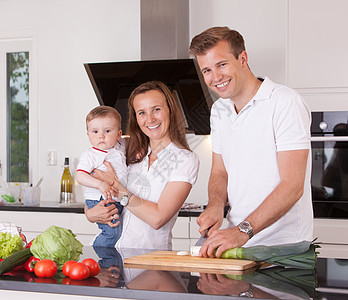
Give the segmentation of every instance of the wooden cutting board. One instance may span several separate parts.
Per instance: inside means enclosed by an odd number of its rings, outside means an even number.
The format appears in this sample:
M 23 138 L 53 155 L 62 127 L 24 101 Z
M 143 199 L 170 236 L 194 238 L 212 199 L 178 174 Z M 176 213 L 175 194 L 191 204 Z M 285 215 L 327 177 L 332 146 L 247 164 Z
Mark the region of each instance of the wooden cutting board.
M 210 272 L 229 274 L 238 274 L 247 270 L 253 270 L 262 266 L 264 263 L 247 260 L 231 259 L 209 258 L 198 257 L 189 255 L 177 255 L 177 251 L 156 251 L 145 254 L 124 259 L 124 267 L 129 268 L 142 268 L 162 270 L 185 271 L 190 271 L 212 273 Z

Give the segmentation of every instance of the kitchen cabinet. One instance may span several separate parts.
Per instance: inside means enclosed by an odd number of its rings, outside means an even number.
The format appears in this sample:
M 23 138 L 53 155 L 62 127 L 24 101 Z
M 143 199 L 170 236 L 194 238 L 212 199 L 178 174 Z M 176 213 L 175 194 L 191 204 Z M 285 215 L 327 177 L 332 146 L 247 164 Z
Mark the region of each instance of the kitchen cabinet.
M 25 236 L 26 236 L 28 241 L 32 240 L 34 238 L 39 234 L 46 230 L 49 226 L 53 225 L 66 228 L 71 229 L 74 234 L 76 234 L 78 240 L 84 245 L 89 245 L 89 243 L 98 232 L 99 230 L 96 225 L 89 222 L 87 220 L 83 214 L 75 213 L 36 212 L 2 211 L 0 211 L 0 221 L 3 222 L 10 221 L 21 227 Z
M 83 213 L 61 212 L 42 212 L 34 211 L 30 212 L 22 211 L 4 211 L 0 210 L 0 222 L 10 221 L 21 227 L 28 241 L 32 240 L 34 238 L 39 234 L 46 230 L 49 226 L 54 225 L 70 229 L 76 234 L 77 238 L 84 246 L 88 246 L 93 239 L 95 235 L 99 233 L 99 230 L 95 224 L 88 222 Z M 173 228 L 173 250 L 184 250 L 189 251 L 191 246 L 194 245 L 200 236 L 198 229 L 200 229 L 196 222 L 197 217 L 184 216 L 182 217 L 179 216 Z
M 305 1 L 297 0 L 293 0 L 289 2 L 289 61 L 288 65 L 289 71 L 289 85 L 294 88 L 348 88 L 348 58 L 347 54 L 348 48 L 348 39 L 344 37 L 346 36 L 347 23 L 346 13 L 348 9 L 348 2 L 344 0 L 327 1 L 325 0 L 311 0 Z
M 66 228 L 71 229 L 74 234 L 76 234 L 77 238 L 83 245 L 88 246 L 93 239 L 95 235 L 99 233 L 99 230 L 95 224 L 88 222 L 83 213 L 41 212 L 34 211 L 30 212 L 22 211 L 4 211 L 0 210 L 0 222 L 10 221 L 21 227 L 28 241 L 32 240 L 34 238 L 39 234 L 46 230 L 49 226 L 53 225 Z M 173 229 L 173 248 L 176 250 L 190 250 L 191 241 L 190 238 L 190 217 L 178 217 L 177 221 Z
M 173 250 L 184 250 L 189 251 L 191 247 L 195 245 L 195 244 L 201 236 L 199 232 L 199 226 L 197 223 L 197 217 L 179 217 L 173 229 Z M 227 228 L 228 224 L 227 220 L 224 218 L 223 224 L 221 228 Z
M 348 226 L 348 221 L 343 219 L 314 219 L 314 232 L 313 237 L 317 238 L 317 242 L 321 243 L 321 248 L 319 249 L 321 257 L 342 258 L 348 258 L 348 240 L 347 236 Z

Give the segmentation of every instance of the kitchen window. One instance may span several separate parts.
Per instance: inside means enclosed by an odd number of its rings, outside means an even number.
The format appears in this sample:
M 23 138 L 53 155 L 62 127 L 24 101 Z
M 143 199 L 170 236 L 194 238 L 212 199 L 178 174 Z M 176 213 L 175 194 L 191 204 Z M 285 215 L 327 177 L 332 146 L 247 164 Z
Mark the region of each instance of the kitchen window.
M 0 149 L 1 175 L 3 181 L 12 182 L 31 182 L 34 164 L 37 160 L 37 152 L 33 151 L 36 147 L 36 117 L 35 105 L 32 89 L 32 38 L 12 39 L 7 38 L 5 39 L 0 39 L 0 104 L 1 108 L 0 115 Z

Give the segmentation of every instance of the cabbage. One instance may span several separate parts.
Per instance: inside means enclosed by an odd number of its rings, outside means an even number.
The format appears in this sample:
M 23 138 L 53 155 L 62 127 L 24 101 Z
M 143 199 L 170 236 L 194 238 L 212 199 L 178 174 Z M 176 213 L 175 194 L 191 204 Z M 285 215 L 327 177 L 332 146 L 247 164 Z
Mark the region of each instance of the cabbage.
M 36 237 L 32 244 L 30 249 L 34 257 L 41 259 L 49 259 L 55 261 L 57 265 L 58 269 L 62 269 L 63 266 L 66 261 L 73 260 L 78 261 L 82 252 L 83 245 L 75 238 L 76 236 L 71 230 L 59 227 L 53 226 L 49 227 L 46 231 Z
M 5 233 L 1 232 L 0 233 L 0 259 L 3 259 L 23 249 L 23 241 L 18 235 L 14 235 L 12 236 L 10 232 Z

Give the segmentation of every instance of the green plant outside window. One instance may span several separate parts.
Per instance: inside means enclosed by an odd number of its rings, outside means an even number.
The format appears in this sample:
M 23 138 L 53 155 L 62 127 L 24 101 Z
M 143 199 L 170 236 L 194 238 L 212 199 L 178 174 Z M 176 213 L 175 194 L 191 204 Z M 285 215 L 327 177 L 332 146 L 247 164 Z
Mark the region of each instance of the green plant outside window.
M 29 52 L 14 52 L 12 53 L 7 53 L 7 137 L 7 181 L 14 182 L 29 182 Z

